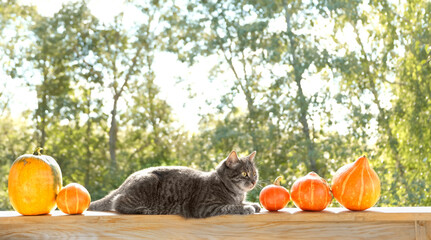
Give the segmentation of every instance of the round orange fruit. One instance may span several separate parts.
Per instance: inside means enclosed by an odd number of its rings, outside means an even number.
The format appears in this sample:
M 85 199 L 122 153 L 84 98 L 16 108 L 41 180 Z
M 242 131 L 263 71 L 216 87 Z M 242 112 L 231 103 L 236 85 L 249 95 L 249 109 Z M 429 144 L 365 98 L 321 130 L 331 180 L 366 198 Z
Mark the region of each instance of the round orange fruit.
M 59 193 L 57 197 L 57 205 L 59 209 L 63 212 L 67 214 L 80 214 L 87 210 L 91 202 L 91 198 L 89 193 L 86 188 L 81 185 L 77 183 L 70 183 L 62 189 Z

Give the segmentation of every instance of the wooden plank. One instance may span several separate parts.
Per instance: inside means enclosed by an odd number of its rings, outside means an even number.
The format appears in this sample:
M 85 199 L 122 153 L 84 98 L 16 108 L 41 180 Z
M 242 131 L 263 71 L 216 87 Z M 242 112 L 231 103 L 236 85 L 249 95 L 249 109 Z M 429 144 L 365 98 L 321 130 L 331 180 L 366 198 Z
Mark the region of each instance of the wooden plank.
M 426 239 L 431 239 L 431 221 L 427 221 L 425 225 L 426 227 Z
M 425 240 L 426 236 L 425 223 L 424 221 L 415 221 L 415 239 L 418 240 Z
M 185 219 L 179 216 L 167 215 L 123 215 L 110 212 L 86 212 L 81 215 L 67 215 L 55 210 L 51 215 L 31 216 L 22 216 L 15 211 L 0 212 L 0 239 L 43 238 L 58 239 L 84 237 L 89 239 L 102 237 L 123 239 L 128 238 L 174 238 L 178 239 L 203 238 L 240 238 L 266 239 L 270 238 L 315 239 L 430 239 L 431 230 L 431 207 L 422 207 L 412 208 L 373 208 L 367 211 L 355 212 L 340 208 L 330 208 L 322 212 L 304 212 L 294 208 L 288 208 L 276 213 L 265 211 L 259 214 L 244 216 L 235 215 L 214 217 L 205 219 Z
M 421 221 L 415 221 L 415 227 L 416 239 L 418 240 L 422 240 L 431 239 L 430 233 L 427 231 L 429 231 L 429 227 L 431 223 L 431 222 Z
M 352 211 L 342 208 L 328 208 L 327 210 L 320 212 L 308 212 L 302 211 L 296 208 L 286 208 L 278 212 L 271 212 L 263 211 L 262 213 L 248 216 L 220 216 L 239 220 L 245 218 L 253 220 L 280 221 L 298 221 L 311 222 L 315 221 L 319 222 L 324 221 L 355 221 L 353 222 L 363 221 L 431 221 L 431 207 L 395 207 L 391 208 L 374 208 L 364 211 Z M 174 220 L 178 218 L 178 216 L 154 216 L 136 215 L 123 215 L 112 212 L 100 212 L 86 211 L 83 215 L 73 216 L 78 218 L 99 217 L 125 218 L 123 217 L 125 216 L 129 219 L 141 219 L 149 218 L 153 219 L 159 217 L 168 220 L 172 219 Z M 7 222 L 22 221 L 15 217 L 22 215 L 14 211 L 4 211 L 0 213 L 0 222 Z M 25 218 L 35 218 L 30 221 L 39 221 L 37 219 L 42 218 L 40 221 L 45 221 L 48 215 L 43 215 L 41 216 L 25 216 Z M 56 217 L 65 217 L 67 215 L 59 211 L 55 211 L 50 215 Z
M 12 224 L 0 229 L 0 238 L 11 239 L 21 239 L 25 238 L 38 239 L 64 239 L 80 237 L 91 238 L 114 238 L 121 239 L 138 238 L 171 239 L 212 238 L 267 239 L 381 239 L 415 239 L 415 226 L 414 222 L 314 222 L 309 223 L 299 222 L 284 222 L 250 221 L 235 222 L 231 221 L 183 220 L 178 221 L 144 221 L 140 222 L 118 221 L 107 221 L 102 224 L 96 223 L 89 223 L 71 224 L 61 221 L 49 224 L 35 223 L 37 224 Z

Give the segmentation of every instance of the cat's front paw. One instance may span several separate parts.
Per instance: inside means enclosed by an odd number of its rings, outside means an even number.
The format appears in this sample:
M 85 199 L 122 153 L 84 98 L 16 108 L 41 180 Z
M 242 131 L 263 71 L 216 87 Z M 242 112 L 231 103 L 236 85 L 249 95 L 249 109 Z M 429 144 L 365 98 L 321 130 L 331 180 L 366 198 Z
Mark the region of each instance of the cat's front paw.
M 245 215 L 254 214 L 256 210 L 255 209 L 253 206 L 249 205 L 244 205 L 244 210 L 243 214 Z
M 253 203 L 250 205 L 255 209 L 255 213 L 259 213 L 261 210 L 261 208 L 259 204 Z

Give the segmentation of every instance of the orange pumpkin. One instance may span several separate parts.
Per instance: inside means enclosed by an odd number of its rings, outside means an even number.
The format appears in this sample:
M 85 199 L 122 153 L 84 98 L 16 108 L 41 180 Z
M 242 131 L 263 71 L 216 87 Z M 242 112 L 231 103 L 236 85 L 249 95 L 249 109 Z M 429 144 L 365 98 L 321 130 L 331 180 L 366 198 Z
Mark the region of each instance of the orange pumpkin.
M 274 184 L 264 187 L 261 191 L 259 197 L 260 202 L 264 208 L 268 210 L 269 211 L 276 211 L 281 209 L 285 207 L 290 200 L 290 196 L 288 190 L 280 185 L 280 181 L 281 177 L 278 177 L 274 182 Z
M 353 210 L 365 210 L 375 205 L 379 199 L 380 195 L 380 181 L 378 176 L 374 170 L 370 166 L 367 158 L 364 156 L 359 158 L 353 163 L 348 164 L 340 168 L 334 175 L 332 183 L 332 191 L 335 199 L 342 205 L 348 209 Z
M 33 155 L 31 154 L 22 155 L 15 160 L 10 170 L 8 180 L 8 193 L 11 204 L 16 211 L 23 215 L 38 215 L 50 213 L 56 207 L 56 197 L 62 186 L 62 174 L 59 166 L 55 160 L 49 156 L 41 154 L 42 150 L 41 148 L 37 148 Z
M 310 211 L 321 211 L 327 207 L 330 203 L 332 199 L 330 192 L 330 188 L 327 182 L 317 174 L 313 172 L 311 172 L 306 175 L 300 178 L 295 181 L 291 189 L 291 198 L 295 205 L 299 208 L 303 210 Z
M 77 183 L 70 183 L 61 190 L 57 197 L 57 205 L 59 209 L 63 212 L 67 214 L 80 214 L 87 210 L 91 202 L 91 198 L 89 193 L 86 188 L 81 185 Z

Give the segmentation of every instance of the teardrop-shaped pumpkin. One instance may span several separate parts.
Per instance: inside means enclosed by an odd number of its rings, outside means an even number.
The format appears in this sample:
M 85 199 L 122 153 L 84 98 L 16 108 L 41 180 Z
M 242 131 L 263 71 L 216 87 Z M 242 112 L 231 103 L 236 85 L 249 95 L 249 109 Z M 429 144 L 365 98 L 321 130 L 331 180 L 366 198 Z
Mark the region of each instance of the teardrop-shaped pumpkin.
M 332 191 L 335 199 L 342 205 L 348 209 L 358 211 L 365 210 L 375 205 L 379 199 L 380 195 L 380 181 L 378 176 L 374 170 L 370 167 L 368 159 L 364 156 L 362 156 L 353 163 L 348 164 L 340 168 L 335 174 L 332 181 Z
M 19 157 L 13 163 L 9 173 L 8 182 L 8 193 L 11 204 L 16 211 L 23 215 L 38 215 L 50 213 L 56 206 L 56 197 L 62 186 L 62 174 L 59 166 L 55 160 L 49 156 L 41 154 L 41 148 L 39 148 L 32 154 L 26 154 Z
M 291 191 L 291 198 L 295 205 L 299 208 L 303 210 L 310 211 L 321 211 L 325 209 L 330 203 L 332 199 L 332 196 L 330 192 L 330 188 L 327 182 L 317 174 L 315 172 L 311 172 L 306 175 L 296 180 L 292 186 Z
M 89 193 L 86 188 L 81 185 L 77 183 L 70 183 L 62 189 L 59 193 L 57 197 L 57 205 L 59 209 L 63 212 L 67 214 L 80 214 L 87 210 L 91 202 L 91 198 Z
M 273 184 L 267 186 L 262 189 L 259 196 L 260 203 L 261 203 L 263 207 L 269 211 L 277 211 L 285 207 L 290 200 L 290 196 L 288 190 L 280 185 L 280 181 L 281 177 L 277 177 Z

